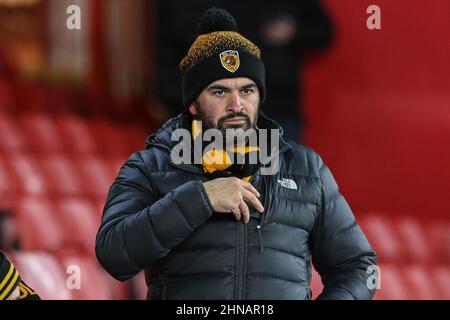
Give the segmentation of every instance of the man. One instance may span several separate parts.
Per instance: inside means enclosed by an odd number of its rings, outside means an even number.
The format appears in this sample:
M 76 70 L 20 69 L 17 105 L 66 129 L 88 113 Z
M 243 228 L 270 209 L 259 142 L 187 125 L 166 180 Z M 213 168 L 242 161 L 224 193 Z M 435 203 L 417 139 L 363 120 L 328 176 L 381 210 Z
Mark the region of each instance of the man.
M 109 192 L 96 242 L 97 257 L 106 270 L 117 279 L 125 281 L 145 269 L 149 299 L 310 299 L 311 260 L 323 279 L 324 289 L 319 297 L 323 299 L 371 299 L 375 289 L 367 285 L 369 276 L 366 270 L 375 264 L 375 255 L 355 220 L 350 208 L 341 194 L 329 170 L 315 152 L 305 147 L 284 140 L 280 128 L 258 109 L 265 97 L 264 66 L 259 48 L 239 33 L 234 19 L 224 10 L 212 8 L 208 10 L 199 23 L 197 38 L 179 65 L 183 73 L 183 101 L 186 111 L 169 121 L 148 139 L 146 149 L 133 154 L 124 165 Z M 221 132 L 232 132 L 261 131 L 271 129 L 281 133 L 280 139 L 258 139 L 256 147 L 245 138 L 245 146 L 236 145 L 224 150 L 205 147 L 202 160 L 190 163 L 182 162 L 177 159 L 179 140 L 173 138 L 180 129 L 189 130 L 193 142 L 203 136 L 204 141 L 208 129 L 217 129 Z M 271 151 L 268 159 L 277 159 L 277 169 L 267 175 L 268 162 L 253 164 L 248 156 L 254 152 L 260 155 L 268 143 Z M 232 162 L 239 156 L 245 158 L 245 163 Z M 195 147 L 191 159 L 196 160 Z
M 156 63 L 155 78 L 157 89 L 157 94 L 166 111 L 173 116 L 179 113 L 181 108 L 181 93 L 177 90 L 173 90 L 174 86 L 181 85 L 181 75 L 177 67 L 179 61 L 193 40 L 190 32 L 201 14 L 213 4 L 224 8 L 234 16 L 239 22 L 239 29 L 248 39 L 257 44 L 264 54 L 264 63 L 268 77 L 265 84 L 268 92 L 265 103 L 269 108 L 265 108 L 264 112 L 282 126 L 284 135 L 295 142 L 302 141 L 304 122 L 302 95 L 301 73 L 306 55 L 316 54 L 330 45 L 333 35 L 331 22 L 321 0 L 304 0 L 300 1 L 286 0 L 269 1 L 249 0 L 242 1 L 236 0 L 198 0 L 194 1 L 174 0 L 161 0 L 156 2 L 157 36 Z M 276 109 L 269 107 L 277 105 Z
M 21 279 L 19 273 L 15 268 L 13 264 L 9 261 L 4 253 L 0 251 L 0 300 L 40 300 L 40 298 L 35 291 L 26 285 Z

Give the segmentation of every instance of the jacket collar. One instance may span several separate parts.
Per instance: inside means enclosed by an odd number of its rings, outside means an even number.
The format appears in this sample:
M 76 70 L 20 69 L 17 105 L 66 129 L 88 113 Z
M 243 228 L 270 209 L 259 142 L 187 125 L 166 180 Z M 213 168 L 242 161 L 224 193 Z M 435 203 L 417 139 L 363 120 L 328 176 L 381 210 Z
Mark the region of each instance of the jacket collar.
M 173 132 L 178 129 L 183 128 L 190 130 L 193 117 L 188 110 L 186 110 L 177 116 L 170 119 L 159 129 L 153 134 L 148 137 L 146 143 L 145 148 L 156 147 L 164 149 L 170 153 L 174 146 L 180 142 L 176 140 L 172 141 L 171 138 Z M 279 149 L 279 153 L 282 153 L 291 148 L 291 146 L 283 137 L 283 131 L 280 125 L 266 115 L 260 110 L 258 117 L 258 127 L 265 129 L 276 129 L 280 130 L 280 137 L 279 141 L 280 145 Z M 187 164 L 176 165 L 172 163 L 173 166 L 189 171 L 198 173 L 203 171 L 198 166 Z

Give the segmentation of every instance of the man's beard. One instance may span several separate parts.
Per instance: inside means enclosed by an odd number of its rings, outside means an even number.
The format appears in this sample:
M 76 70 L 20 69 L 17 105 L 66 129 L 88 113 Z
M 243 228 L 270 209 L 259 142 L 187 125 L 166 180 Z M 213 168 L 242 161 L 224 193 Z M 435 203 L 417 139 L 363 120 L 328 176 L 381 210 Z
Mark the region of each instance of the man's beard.
M 202 121 L 202 128 L 203 132 L 209 129 L 217 129 L 221 131 L 225 135 L 227 129 L 241 129 L 245 131 L 252 128 L 256 128 L 256 124 L 258 119 L 258 112 L 259 108 L 257 109 L 254 117 L 254 121 L 252 122 L 249 116 L 243 112 L 231 113 L 221 118 L 217 121 L 217 125 L 215 125 L 214 120 L 210 117 L 208 115 L 202 108 L 197 101 L 198 119 Z M 235 118 L 236 117 L 241 117 L 245 120 L 243 124 L 229 124 L 225 128 L 225 121 Z
M 197 102 L 197 107 L 198 113 L 195 117 L 196 119 L 201 121 L 203 134 L 210 129 L 215 129 L 220 131 L 222 141 L 218 141 L 214 137 L 214 143 L 222 143 L 221 147 L 218 148 L 229 150 L 235 150 L 235 148 L 250 147 L 258 147 L 258 140 L 256 130 L 255 131 L 258 118 L 259 106 L 256 110 L 254 117 L 254 121 L 252 122 L 249 116 L 242 112 L 230 113 L 223 117 L 218 119 L 217 126 L 214 122 L 214 119 L 206 113 Z M 243 157 L 239 152 L 233 151 L 234 155 L 233 160 L 232 158 L 233 163 L 243 163 L 239 157 Z M 227 120 L 235 118 L 235 117 L 239 117 L 245 120 L 241 123 L 226 123 Z M 210 145 L 208 144 L 207 150 Z

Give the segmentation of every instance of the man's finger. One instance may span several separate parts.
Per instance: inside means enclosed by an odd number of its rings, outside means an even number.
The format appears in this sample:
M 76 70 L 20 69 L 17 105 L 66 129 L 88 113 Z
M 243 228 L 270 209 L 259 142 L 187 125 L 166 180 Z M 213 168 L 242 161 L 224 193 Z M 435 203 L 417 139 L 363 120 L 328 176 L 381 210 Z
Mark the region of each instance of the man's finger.
M 252 184 L 248 182 L 241 180 L 241 184 L 240 185 L 247 190 L 251 192 L 257 197 L 261 196 L 260 195 L 260 194 Z
M 238 222 L 241 218 L 241 215 L 240 208 L 238 207 L 234 208 L 232 208 L 231 211 L 232 213 L 235 217 Z
M 257 197 L 252 193 L 246 189 L 242 188 L 242 195 L 245 201 L 249 203 L 251 205 L 257 210 L 262 213 L 264 211 L 264 207 L 263 206 Z
M 244 201 L 245 200 L 241 200 L 239 207 L 242 215 L 243 221 L 244 223 L 248 223 L 250 219 L 250 215 L 248 206 L 247 205 Z

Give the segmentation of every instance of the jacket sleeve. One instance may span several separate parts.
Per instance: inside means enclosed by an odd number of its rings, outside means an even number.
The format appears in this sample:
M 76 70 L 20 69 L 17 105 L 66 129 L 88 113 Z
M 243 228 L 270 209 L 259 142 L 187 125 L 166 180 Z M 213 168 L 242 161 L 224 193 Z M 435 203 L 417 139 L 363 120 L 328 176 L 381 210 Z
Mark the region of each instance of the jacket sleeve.
M 372 299 L 376 289 L 370 289 L 370 276 L 374 276 L 370 272 L 376 264 L 376 256 L 361 229 L 356 222 L 353 214 L 348 204 L 340 192 L 336 182 L 327 166 L 326 166 L 318 156 L 318 164 L 322 189 L 322 196 L 320 209 L 315 224 L 312 237 L 312 260 L 315 267 L 321 276 L 324 288 L 318 299 Z
M 158 198 L 152 185 L 150 176 L 140 153 L 135 153 L 127 161 L 110 189 L 103 212 L 101 223 L 96 239 L 96 254 L 97 258 L 104 268 L 115 278 L 121 281 L 131 278 L 141 270 L 150 267 L 157 261 L 168 254 L 173 248 L 179 244 L 194 230 L 208 220 L 213 211 L 205 190 L 200 181 L 190 181 L 176 188 L 164 196 Z

